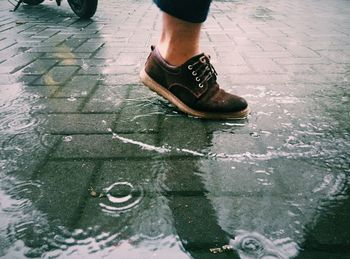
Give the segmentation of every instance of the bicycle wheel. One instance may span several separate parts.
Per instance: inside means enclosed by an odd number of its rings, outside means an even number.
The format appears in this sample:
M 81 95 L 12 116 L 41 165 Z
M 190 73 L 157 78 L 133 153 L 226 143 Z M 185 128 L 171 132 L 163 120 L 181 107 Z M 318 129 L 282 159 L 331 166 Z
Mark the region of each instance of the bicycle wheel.
M 24 0 L 23 2 L 29 5 L 38 5 L 42 3 L 43 2 L 45 1 L 43 0 Z
M 97 9 L 98 0 L 68 0 L 68 2 L 71 8 L 75 14 L 81 18 L 87 19 L 92 17 L 95 13 Z

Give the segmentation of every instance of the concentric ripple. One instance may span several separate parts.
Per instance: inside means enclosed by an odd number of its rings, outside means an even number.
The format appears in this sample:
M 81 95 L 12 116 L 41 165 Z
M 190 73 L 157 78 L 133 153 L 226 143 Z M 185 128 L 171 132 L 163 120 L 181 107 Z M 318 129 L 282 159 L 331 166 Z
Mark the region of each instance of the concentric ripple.
M 286 259 L 295 257 L 297 255 L 298 251 L 297 245 L 290 239 L 278 240 L 272 241 L 260 234 L 256 232 L 249 232 L 240 230 L 235 238 L 235 239 L 230 241 L 230 245 L 238 252 L 241 258 L 246 258 L 269 259 Z
M 30 115 L 31 108 L 33 103 L 37 97 L 35 96 L 23 94 L 22 86 L 18 84 L 14 84 L 13 86 L 1 86 L 0 107 L 0 129 L 2 133 L 15 134 L 25 132 L 29 128 L 38 123 L 37 119 Z
M 8 194 L 10 199 L 6 200 L 3 200 L 3 205 L 7 204 L 4 206 L 3 210 L 7 212 L 14 212 L 21 211 L 29 206 L 35 201 L 41 198 L 42 196 L 41 185 L 39 182 L 27 181 L 22 181 L 24 182 L 19 182 L 14 184 L 11 188 L 7 190 L 7 194 Z
M 28 117 L 28 115 L 26 114 L 17 114 L 14 116 L 8 116 L 3 119 L 0 120 L 0 130 L 5 133 L 12 133 L 12 134 L 16 133 L 20 133 L 33 126 L 37 124 L 38 120 L 36 118 L 32 117 Z
M 258 240 L 256 238 L 250 237 L 246 237 L 242 239 L 240 245 L 240 249 L 250 254 L 259 254 L 263 252 L 264 248 L 263 244 Z
M 118 215 L 120 213 L 131 209 L 137 206 L 142 200 L 144 196 L 144 190 L 139 186 L 135 186 L 128 182 L 117 182 L 112 184 L 112 185 L 105 189 L 106 199 L 99 204 L 103 211 L 109 213 Z

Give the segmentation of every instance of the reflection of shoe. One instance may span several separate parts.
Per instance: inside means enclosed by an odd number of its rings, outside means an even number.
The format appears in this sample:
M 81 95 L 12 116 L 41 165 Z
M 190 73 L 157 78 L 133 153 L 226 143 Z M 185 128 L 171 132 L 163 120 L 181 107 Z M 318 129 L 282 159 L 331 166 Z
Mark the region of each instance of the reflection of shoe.
M 152 45 L 152 51 L 148 58 L 144 69 L 140 72 L 141 81 L 149 88 L 165 98 L 173 104 L 183 112 L 196 117 L 211 119 L 240 119 L 244 118 L 248 115 L 249 111 L 247 102 L 241 97 L 227 93 L 221 89 L 216 81 L 218 75 L 210 62 L 210 57 L 203 54 L 197 55 L 190 59 L 182 65 L 177 67 L 169 65 L 161 56 L 158 50 Z

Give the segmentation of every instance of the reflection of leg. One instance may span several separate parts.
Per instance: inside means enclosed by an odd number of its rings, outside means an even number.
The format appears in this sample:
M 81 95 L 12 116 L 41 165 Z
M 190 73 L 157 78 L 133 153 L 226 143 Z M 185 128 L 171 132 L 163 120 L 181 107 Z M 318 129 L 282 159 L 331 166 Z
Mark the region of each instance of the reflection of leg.
M 350 219 L 349 215 L 350 209 L 350 191 L 349 188 L 342 197 L 348 197 L 340 203 L 338 199 L 335 206 L 330 202 L 324 204 L 325 210 L 320 209 L 321 213 L 317 220 L 310 223 L 305 226 L 306 233 L 305 240 L 306 240 L 302 245 L 303 249 L 297 258 L 301 259 L 316 258 L 349 258 L 350 250 L 350 229 L 349 231 Z
M 194 173 L 198 170 L 196 164 L 197 161 L 191 160 L 187 160 L 177 162 L 173 161 L 169 163 L 169 172 L 167 176 L 166 184 L 169 188 L 168 194 L 169 206 L 173 215 L 175 227 L 178 234 L 186 251 L 190 253 L 193 258 L 203 259 L 216 258 L 237 258 L 233 251 L 221 254 L 213 254 L 209 252 L 209 248 L 220 247 L 229 243 L 229 237 L 226 232 L 221 229 L 217 222 L 216 214 L 210 202 L 206 196 L 206 191 L 200 177 Z M 180 187 L 174 185 L 178 185 L 181 183 Z
M 176 231 L 186 251 L 190 253 L 193 258 L 203 259 L 208 258 L 235 258 L 235 254 L 232 251 L 224 254 L 210 254 L 209 248 L 219 247 L 229 243 L 229 237 L 226 232 L 222 230 L 218 223 L 216 214 L 211 203 L 207 197 L 207 192 L 204 186 L 202 176 L 198 174 L 200 161 L 199 157 L 186 155 L 186 157 L 175 157 L 162 161 L 165 163 L 162 167 L 166 173 L 162 181 L 164 183 L 168 200 L 168 205 L 172 212 Z M 196 152 L 200 152 L 208 147 L 211 143 L 211 134 L 208 135 L 207 131 L 201 120 L 195 120 L 180 116 L 169 117 L 162 125 L 161 140 L 161 145 L 176 147 L 177 149 Z M 176 124 L 176 130 L 173 129 Z

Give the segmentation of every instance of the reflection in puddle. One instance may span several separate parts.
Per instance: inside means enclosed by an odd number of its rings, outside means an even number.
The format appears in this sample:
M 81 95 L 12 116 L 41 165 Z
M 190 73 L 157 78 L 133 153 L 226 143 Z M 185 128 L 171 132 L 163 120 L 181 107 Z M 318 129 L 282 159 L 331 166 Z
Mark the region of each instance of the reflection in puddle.
M 105 193 L 107 201 L 101 202 L 99 204 L 103 211 L 113 215 L 113 214 L 117 215 L 120 213 L 135 207 L 140 203 L 144 196 L 144 190 L 139 186 L 134 186 L 130 183 L 126 182 L 118 182 L 113 184 L 105 189 Z
M 77 258 L 190 258 L 189 252 L 184 247 L 187 241 L 197 238 L 204 239 L 203 233 L 216 225 L 228 235 L 235 235 L 230 244 L 242 259 L 293 258 L 298 252 L 298 246 L 307 238 L 306 227 L 312 229 L 320 217 L 332 213 L 332 208 L 348 201 L 350 139 L 333 114 L 326 119 L 310 99 L 283 94 L 284 88 L 272 90 L 267 86 L 249 90 L 252 103 L 259 107 L 249 123 L 233 122 L 214 123 L 209 126 L 199 120 L 184 118 L 167 103 L 156 99 L 150 101 L 143 91 L 125 100 L 121 90 L 124 86 L 113 87 L 109 85 L 100 97 L 89 91 L 81 91 L 82 95 L 95 100 L 95 104 L 112 107 L 110 112 L 116 113 L 119 103 L 127 102 L 122 111 L 126 113 L 124 126 L 131 134 L 120 135 L 113 125 L 109 131 L 116 147 L 128 149 L 128 145 L 137 146 L 143 157 L 114 157 L 90 159 L 86 162 L 84 155 L 76 159 L 70 157 L 58 158 L 54 156 L 43 159 L 58 162 L 48 170 L 38 171 L 32 164 L 39 163 L 56 141 L 53 137 L 38 130 L 43 121 L 34 115 L 36 96 L 27 94 L 19 84 L 1 86 L 0 105 L 0 146 L 0 255 L 17 258 L 30 257 L 52 258 L 56 257 Z M 157 121 L 157 139 L 151 144 L 135 139 L 129 123 Z M 110 162 L 112 169 L 97 181 L 104 188 L 103 196 L 96 199 L 87 198 L 85 185 L 76 179 L 90 181 L 100 173 L 99 168 Z M 61 52 L 53 55 L 61 61 L 60 65 L 78 66 L 82 61 L 80 73 L 94 70 L 88 60 L 79 60 L 67 45 L 61 44 Z M 43 85 L 61 85 L 60 77 L 49 71 L 43 78 Z M 78 137 L 64 134 L 55 136 L 68 147 L 63 152 L 68 152 Z M 104 149 L 100 143 L 91 142 L 72 151 L 79 153 L 84 147 L 88 151 L 91 146 Z M 80 190 L 70 197 L 70 189 L 64 185 L 75 181 L 79 183 L 72 187 Z M 91 176 L 85 167 L 72 166 L 80 163 L 93 163 Z M 350 98 L 342 95 L 336 100 L 341 100 L 343 109 Z M 150 132 L 149 124 L 140 124 L 145 133 Z M 78 99 L 72 96 L 64 100 L 75 104 Z M 213 207 L 214 216 L 201 206 Z M 202 223 L 211 216 L 215 219 L 207 225 Z M 199 208 L 199 217 L 195 217 L 192 208 Z M 117 171 L 123 162 L 127 163 L 126 169 Z M 98 41 L 100 37 L 91 38 L 89 34 L 86 40 Z M 205 228 L 195 228 L 196 220 Z M 102 125 L 114 124 L 102 119 Z M 313 111 L 309 117 L 304 115 L 308 113 L 308 107 Z M 64 170 L 71 171 L 67 179 Z M 68 197 L 66 204 L 61 197 Z M 51 174 L 56 166 L 60 169 Z M 146 166 L 137 168 L 138 163 Z M 121 8 L 112 8 L 115 16 L 115 11 Z M 126 177 L 120 177 L 125 172 Z

